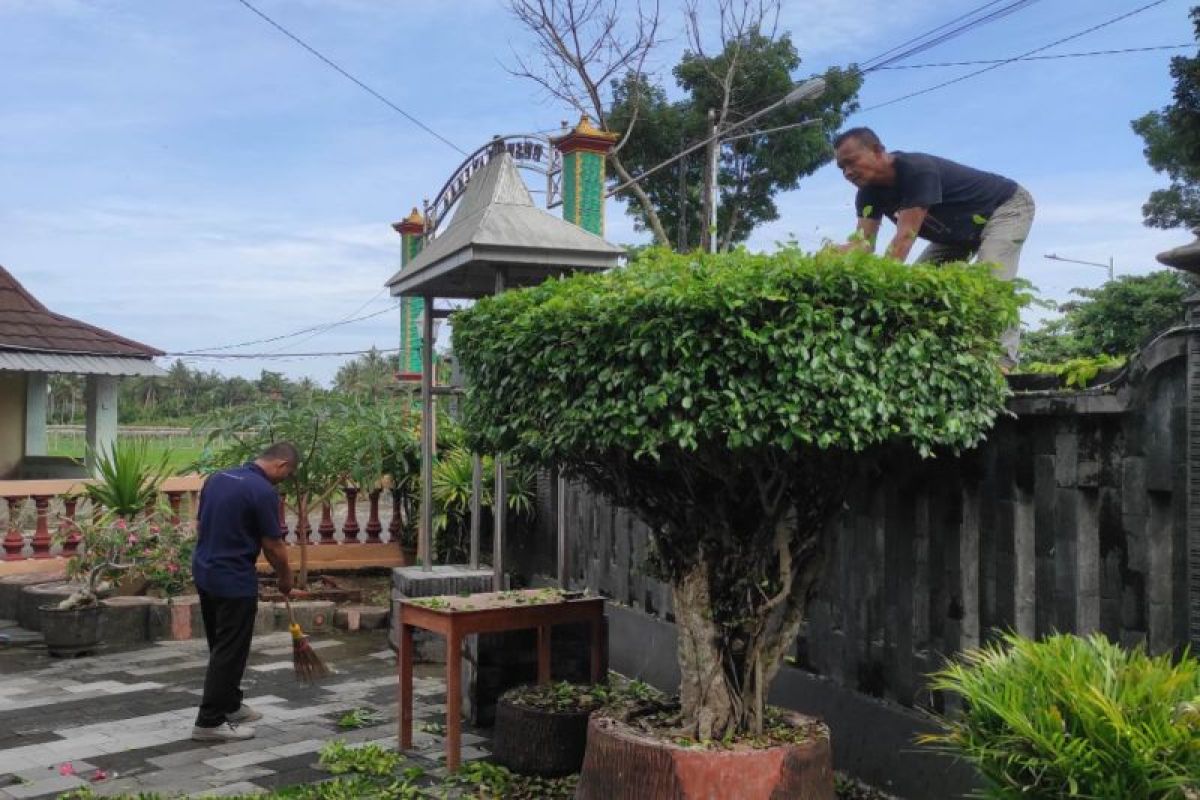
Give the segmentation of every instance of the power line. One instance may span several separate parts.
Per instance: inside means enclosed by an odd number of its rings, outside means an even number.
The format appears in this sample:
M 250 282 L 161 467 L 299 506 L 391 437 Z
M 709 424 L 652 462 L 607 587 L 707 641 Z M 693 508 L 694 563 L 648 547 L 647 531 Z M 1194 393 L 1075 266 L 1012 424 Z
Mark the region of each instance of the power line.
M 373 352 L 383 355 L 399 352 L 399 348 L 382 349 L 376 348 L 372 348 L 365 350 L 334 351 L 322 352 L 294 353 L 223 353 L 201 352 L 169 353 L 163 355 L 167 357 L 178 357 L 187 360 L 226 359 L 272 359 L 285 360 L 293 358 L 308 358 L 334 356 L 363 355 Z
M 1062 38 L 1048 44 L 957 77 L 892 99 L 860 110 L 859 113 L 877 110 L 969 79 L 1059 45 L 1124 20 L 1163 3 L 1167 0 L 1154 0 L 1152 2 L 1076 33 Z
M 379 289 L 375 295 L 344 317 L 334 322 L 314 328 L 312 333 L 299 341 L 278 348 L 273 352 L 281 352 L 287 347 L 293 347 L 310 340 L 335 327 L 363 319 L 381 315 L 398 308 L 398 303 L 391 303 L 389 307 L 364 317 L 356 316 L 389 289 L 385 286 Z
M 1157 51 L 1196 47 L 1195 43 L 1152 46 L 1092 51 L 1036 56 L 1012 59 L 997 59 L 944 62 L 884 66 L 877 69 L 890 70 L 898 70 L 928 68 L 1010 63 L 1014 61 L 1032 61 L 1049 60 Z
M 274 342 L 313 332 L 322 332 L 338 326 L 376 317 L 395 310 L 396 305 L 390 305 L 389 307 L 366 315 L 345 319 L 331 323 L 324 323 L 281 335 L 229 344 L 200 348 L 168 354 L 175 356 L 184 356 L 199 353 L 210 353 L 214 351 L 229 350 L 256 344 L 261 344 Z
M 863 72 L 869 72 L 900 61 L 919 53 L 924 52 L 961 35 L 991 22 L 997 21 L 1033 4 L 1039 0 L 1016 0 L 988 14 L 968 21 L 957 27 L 934 36 L 934 34 L 965 18 L 969 17 L 996 4 L 1000 0 L 994 0 L 978 9 L 940 26 L 897 47 L 878 57 L 868 60 L 863 67 Z M 903 49 L 907 44 L 917 42 L 911 48 Z M 897 50 L 901 51 L 885 58 L 882 57 Z
M 241 4 L 340 74 L 423 130 L 465 156 L 467 152 L 411 114 L 363 82 L 294 34 L 246 0 L 236 0 Z

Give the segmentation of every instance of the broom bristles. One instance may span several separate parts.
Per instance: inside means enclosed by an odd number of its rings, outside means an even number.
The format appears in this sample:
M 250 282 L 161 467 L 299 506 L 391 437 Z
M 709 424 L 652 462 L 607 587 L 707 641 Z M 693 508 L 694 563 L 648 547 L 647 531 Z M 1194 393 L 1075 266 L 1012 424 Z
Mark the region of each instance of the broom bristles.
M 297 679 L 306 682 L 312 682 L 329 674 L 330 670 L 310 644 L 308 637 L 302 633 L 298 625 L 293 623 L 291 629 L 293 640 L 293 657 L 294 669 Z

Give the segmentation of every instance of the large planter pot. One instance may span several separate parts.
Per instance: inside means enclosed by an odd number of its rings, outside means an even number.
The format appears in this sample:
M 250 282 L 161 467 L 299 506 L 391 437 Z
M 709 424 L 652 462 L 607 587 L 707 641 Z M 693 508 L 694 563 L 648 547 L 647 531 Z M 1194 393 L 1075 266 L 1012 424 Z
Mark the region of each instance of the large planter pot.
M 497 704 L 493 739 L 493 759 L 499 763 L 518 773 L 548 776 L 561 776 L 579 771 L 583 762 L 588 733 L 588 722 L 591 712 L 583 711 L 557 711 L 537 709 L 518 704 L 502 695 Z
M 49 653 L 53 656 L 62 657 L 72 657 L 93 652 L 100 643 L 100 631 L 102 607 L 97 604 L 90 606 L 68 610 L 61 610 L 54 606 L 43 606 L 39 609 L 42 634 Z
M 789 715 L 798 727 L 808 725 L 818 731 L 804 742 L 759 749 L 693 749 L 652 738 L 619 721 L 596 714 L 589 723 L 587 748 L 575 800 L 835 800 L 831 748 L 827 730 L 822 726 L 811 726 L 812 720 L 796 715 Z

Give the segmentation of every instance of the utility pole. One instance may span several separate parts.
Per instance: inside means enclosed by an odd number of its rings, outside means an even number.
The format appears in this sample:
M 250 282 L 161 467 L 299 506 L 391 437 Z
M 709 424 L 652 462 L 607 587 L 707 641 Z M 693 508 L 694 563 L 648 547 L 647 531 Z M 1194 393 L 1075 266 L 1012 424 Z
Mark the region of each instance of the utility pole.
M 710 108 L 707 115 L 710 131 L 706 152 L 705 188 L 704 195 L 705 201 L 704 216 L 706 228 L 702 240 L 702 247 L 710 253 L 716 253 L 718 244 L 717 238 L 718 160 L 720 142 L 715 109 Z

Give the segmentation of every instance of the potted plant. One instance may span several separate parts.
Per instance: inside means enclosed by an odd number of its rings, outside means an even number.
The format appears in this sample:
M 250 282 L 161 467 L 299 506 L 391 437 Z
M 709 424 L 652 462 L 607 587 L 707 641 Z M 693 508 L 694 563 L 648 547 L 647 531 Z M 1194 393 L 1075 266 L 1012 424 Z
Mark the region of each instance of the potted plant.
M 100 644 L 102 607 L 99 600 L 112 589 L 110 580 L 133 567 L 131 551 L 138 543 L 137 531 L 125 518 L 110 511 L 88 518 L 70 521 L 61 528 L 60 536 L 78 536 L 79 552 L 67 562 L 67 576 L 80 584 L 67 598 L 56 604 L 39 607 L 40 624 L 48 651 L 55 656 L 74 656 L 92 652 Z
M 1008 388 L 998 367 L 1000 333 L 1016 321 L 1023 296 L 982 267 L 905 265 L 863 253 L 804 253 L 787 247 L 776 253 L 677 254 L 658 249 L 642 252 L 626 269 L 559 280 L 481 300 L 453 316 L 453 346 L 468 379 L 463 423 L 477 452 L 508 452 L 525 464 L 559 468 L 639 515 L 653 530 L 650 570 L 673 588 L 681 682 L 678 702 L 633 725 L 621 715 L 593 715 L 578 796 L 582 800 L 658 797 L 830 798 L 834 792 L 828 732 L 814 721 L 765 705 L 770 683 L 795 640 L 848 479 L 873 453 L 888 447 L 912 448 L 923 455 L 971 447 L 985 435 L 1002 409 Z

